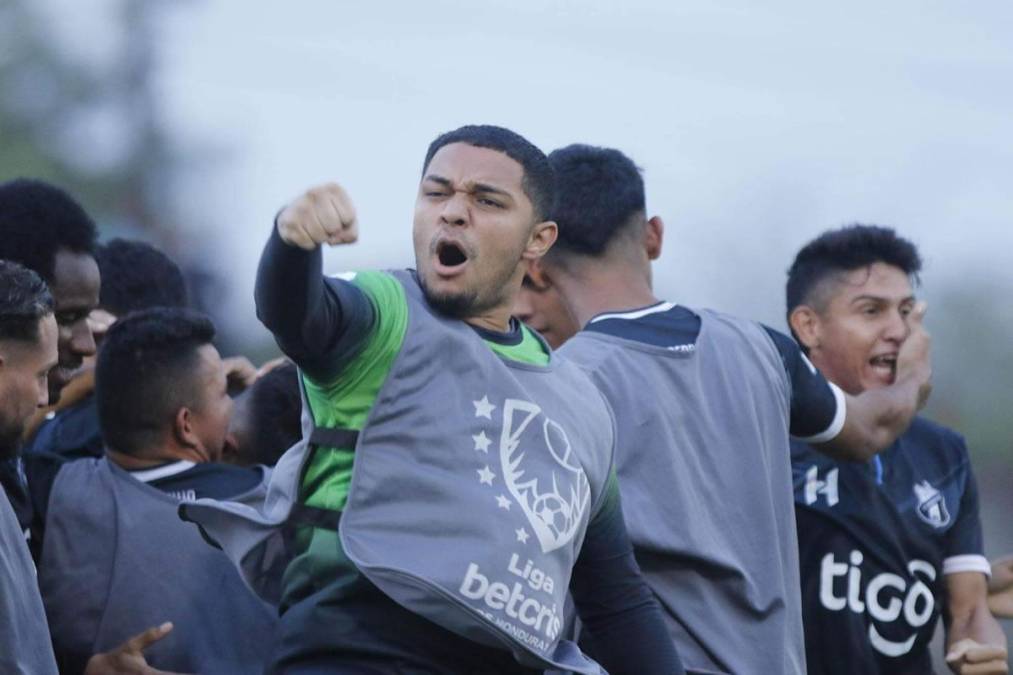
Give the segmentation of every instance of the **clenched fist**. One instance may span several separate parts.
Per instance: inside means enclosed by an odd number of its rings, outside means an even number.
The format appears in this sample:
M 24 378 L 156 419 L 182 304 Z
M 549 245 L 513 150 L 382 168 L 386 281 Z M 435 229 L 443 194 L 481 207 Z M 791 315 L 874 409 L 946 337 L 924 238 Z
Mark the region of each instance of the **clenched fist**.
M 277 218 L 278 233 L 282 240 L 288 244 L 307 250 L 313 250 L 322 244 L 337 245 L 354 243 L 358 235 L 355 209 L 349 197 L 343 188 L 335 183 L 327 183 L 311 189 L 285 207 Z

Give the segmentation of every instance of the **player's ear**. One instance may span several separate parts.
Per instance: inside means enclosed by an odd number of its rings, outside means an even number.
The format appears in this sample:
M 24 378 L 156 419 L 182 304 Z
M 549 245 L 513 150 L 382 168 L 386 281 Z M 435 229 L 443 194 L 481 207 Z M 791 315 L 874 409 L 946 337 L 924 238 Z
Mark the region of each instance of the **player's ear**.
M 527 245 L 522 256 L 526 260 L 533 260 L 543 257 L 555 242 L 558 234 L 558 229 L 557 225 L 554 221 L 546 220 L 535 224 L 532 228 Z
M 193 415 L 192 411 L 186 407 L 180 407 L 173 419 L 173 437 L 177 444 L 189 448 L 198 446 L 200 442 L 195 433 Z
M 664 233 L 664 223 L 660 216 L 654 216 L 647 220 L 644 232 L 644 244 L 649 260 L 655 260 L 661 255 Z
M 820 346 L 821 328 L 821 322 L 819 314 L 811 307 L 807 305 L 799 305 L 794 308 L 789 315 L 788 320 L 791 330 L 803 347 L 810 351 Z

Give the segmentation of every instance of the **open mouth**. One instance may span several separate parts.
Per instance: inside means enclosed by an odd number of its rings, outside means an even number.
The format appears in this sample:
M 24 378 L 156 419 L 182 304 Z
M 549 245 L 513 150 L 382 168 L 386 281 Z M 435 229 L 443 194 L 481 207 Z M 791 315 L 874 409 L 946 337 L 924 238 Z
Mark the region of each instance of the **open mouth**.
M 460 266 L 468 261 L 468 257 L 464 250 L 457 244 L 451 241 L 441 241 L 437 247 L 437 255 L 440 265 L 447 268 L 455 268 Z
M 897 358 L 896 354 L 885 354 L 871 358 L 869 361 L 870 366 L 878 373 L 888 378 L 893 378 L 896 373 Z

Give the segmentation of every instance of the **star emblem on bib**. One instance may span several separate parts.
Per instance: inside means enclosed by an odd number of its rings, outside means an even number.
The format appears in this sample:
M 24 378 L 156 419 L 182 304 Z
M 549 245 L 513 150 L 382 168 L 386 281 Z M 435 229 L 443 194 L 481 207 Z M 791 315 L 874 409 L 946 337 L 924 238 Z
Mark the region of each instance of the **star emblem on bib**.
M 505 510 L 510 510 L 511 502 L 508 498 L 501 494 L 502 495 L 497 496 L 496 500 L 499 507 Z
M 472 401 L 475 408 L 475 417 L 483 417 L 492 421 L 492 411 L 497 407 L 488 401 L 488 396 L 484 395 L 481 400 Z
M 496 475 L 495 473 L 491 471 L 488 465 L 487 465 L 482 469 L 477 470 L 478 475 L 479 477 L 480 483 L 492 486 L 492 482 Z
M 478 434 L 472 436 L 474 444 L 474 449 L 488 454 L 489 447 L 492 442 L 490 438 L 483 431 Z
M 526 543 L 529 537 L 527 531 L 522 527 L 515 530 L 517 541 L 521 543 Z

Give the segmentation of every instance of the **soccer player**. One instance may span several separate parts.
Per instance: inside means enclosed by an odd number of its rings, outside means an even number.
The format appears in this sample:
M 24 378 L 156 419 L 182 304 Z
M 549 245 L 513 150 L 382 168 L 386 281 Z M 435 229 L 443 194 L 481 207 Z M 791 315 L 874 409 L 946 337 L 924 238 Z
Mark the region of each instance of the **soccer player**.
M 58 363 L 58 326 L 53 314 L 53 298 L 38 275 L 16 263 L 0 260 L 0 458 L 12 458 L 18 454 L 24 426 L 34 410 L 49 402 L 48 374 Z M 36 572 L 21 530 L 4 490 L 0 490 L 0 672 L 13 675 L 55 675 L 57 671 L 47 619 L 36 581 Z M 110 652 L 92 656 L 84 675 L 156 675 L 161 672 L 147 666 L 141 651 L 170 633 L 172 624 L 163 624 L 131 639 Z
M 79 672 L 90 654 L 119 643 L 140 626 L 168 619 L 177 627 L 173 635 L 150 649 L 148 659 L 153 665 L 173 671 L 240 675 L 262 671 L 274 640 L 276 617 L 249 591 L 226 556 L 206 544 L 196 529 L 178 519 L 177 504 L 205 497 L 242 499 L 263 496 L 264 470 L 220 464 L 232 407 L 223 362 L 213 345 L 214 325 L 205 317 L 188 309 L 156 308 L 134 313 L 114 323 L 104 338 L 96 369 L 96 400 L 105 446 L 105 456 L 63 463 L 39 508 L 45 523 L 38 577 L 61 672 Z M 33 483 L 33 494 L 43 490 Z
M 977 490 L 963 438 L 953 431 L 917 416 L 907 431 L 886 450 L 865 463 L 840 462 L 799 441 L 791 444 L 800 553 L 807 660 L 810 674 L 912 675 L 932 672 L 928 647 L 940 612 L 944 607 L 948 663 L 955 673 L 1006 673 L 1006 639 L 987 606 L 989 564 L 983 553 Z M 899 378 L 897 359 L 910 337 L 909 317 L 916 305 L 912 282 L 922 266 L 916 247 L 886 227 L 855 225 L 824 233 L 801 248 L 789 271 L 787 285 L 788 322 L 814 365 L 831 381 L 851 395 L 888 388 Z
M 0 184 L 0 258 L 17 262 L 38 274 L 47 284 L 54 300 L 58 334 L 59 365 L 51 370 L 48 378 L 49 398 L 51 404 L 58 400 L 62 390 L 82 366 L 84 358 L 95 355 L 95 343 L 87 318 L 97 304 L 100 284 L 98 268 L 94 257 L 97 233 L 93 221 L 72 197 L 57 187 L 37 180 L 17 179 Z M 31 520 L 29 497 L 20 458 L 0 463 L 0 482 L 7 491 L 22 527 L 27 531 Z
M 651 287 L 651 263 L 661 252 L 664 228 L 660 217 L 647 218 L 642 177 L 632 161 L 617 150 L 576 145 L 552 152 L 549 159 L 557 175 L 559 240 L 540 264 L 544 283 L 555 287 L 583 329 L 560 349 L 560 354 L 585 366 L 614 409 L 617 422 L 617 466 L 629 533 L 643 574 L 662 605 L 672 637 L 689 673 L 805 673 L 798 573 L 798 556 L 790 485 L 789 433 L 807 438 L 840 456 L 864 458 L 890 443 L 911 419 L 928 383 L 927 340 L 921 331 L 903 356 L 897 383 L 870 396 L 849 397 L 828 383 L 808 364 L 791 338 L 750 321 L 707 310 L 695 310 L 656 298 Z M 590 641 L 598 640 L 591 626 Z
M 49 399 L 47 381 L 48 373 L 57 363 L 57 328 L 53 313 L 53 301 L 45 285 L 36 274 L 15 263 L 0 260 L 0 460 L 12 460 L 18 452 L 25 423 L 37 407 L 45 406 Z M 0 490 L 0 671 L 7 673 L 56 673 L 46 618 L 35 580 L 35 570 L 22 532 L 4 490 Z
M 281 210 L 262 258 L 257 281 L 257 313 L 301 370 L 309 443 L 286 454 L 276 467 L 262 525 L 276 524 L 290 512 L 277 504 L 295 498 L 289 521 L 306 523 L 289 542 L 296 555 L 285 571 L 281 600 L 282 641 L 275 659 L 275 673 L 530 672 L 551 668 L 598 674 L 601 667 L 563 638 L 564 601 L 571 590 L 582 620 L 601 636 L 599 659 L 609 673 L 674 673 L 683 672 L 650 593 L 639 576 L 621 515 L 612 463 L 614 437 L 609 408 L 578 367 L 555 356 L 537 336 L 510 315 L 528 261 L 542 256 L 555 240 L 556 225 L 548 219 L 554 189 L 551 169 L 543 153 L 519 135 L 497 126 L 466 126 L 438 137 L 428 148 L 416 200 L 413 233 L 417 272 L 363 272 L 338 278 L 323 278 L 320 246 L 352 243 L 357 237 L 355 212 L 344 190 L 333 184 L 310 190 Z M 241 555 L 239 523 L 227 520 L 228 504 L 201 509 L 200 502 L 185 509 L 236 557 L 263 570 L 263 551 Z

